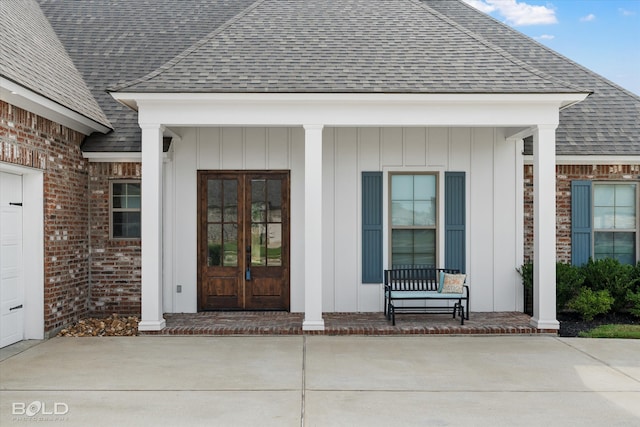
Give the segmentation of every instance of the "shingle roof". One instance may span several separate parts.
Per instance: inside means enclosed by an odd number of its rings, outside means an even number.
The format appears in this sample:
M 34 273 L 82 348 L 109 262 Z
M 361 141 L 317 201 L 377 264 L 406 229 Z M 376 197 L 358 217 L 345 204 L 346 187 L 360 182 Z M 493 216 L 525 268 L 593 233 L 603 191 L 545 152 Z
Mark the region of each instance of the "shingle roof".
M 0 75 L 15 83 L 90 119 L 103 126 L 111 127 L 110 122 L 94 98 L 56 34 L 35 1 L 31 0 L 1 0 L 0 5 Z
M 115 89 L 130 92 L 210 92 L 383 93 L 563 93 L 588 91 L 539 72 L 415 0 L 297 0 L 258 0 L 255 4 L 181 54 L 147 76 Z
M 106 92 L 107 88 L 123 81 L 137 78 L 150 72 L 193 44 L 251 4 L 253 0 L 38 0 L 42 9 L 80 71 L 95 97 L 114 125 L 115 131 L 106 135 L 94 134 L 87 137 L 81 149 L 91 152 L 139 152 L 141 135 L 136 112 L 118 103 Z
M 573 92 L 585 89 L 596 91 L 586 101 L 562 111 L 557 140 L 559 154 L 640 154 L 638 97 L 487 16 L 455 0 L 409 0 L 383 1 L 351 0 L 347 1 L 223 0 L 55 0 L 39 0 L 42 8 L 102 107 L 116 128 L 110 135 L 91 135 L 82 147 L 86 151 L 140 151 L 140 134 L 136 113 L 117 103 L 104 91 L 108 88 L 125 87 L 127 91 L 170 90 L 210 91 L 395 92 Z M 455 46 L 457 55 L 451 54 L 451 46 Z
M 560 114 L 560 124 L 557 130 L 557 155 L 640 155 L 640 97 L 622 88 L 599 75 L 581 66 L 507 26 L 461 2 L 448 0 L 423 0 L 430 7 L 444 14 L 470 30 L 502 48 L 514 56 L 555 77 L 568 80 L 579 86 L 591 88 L 593 92 L 586 100 L 562 110 Z

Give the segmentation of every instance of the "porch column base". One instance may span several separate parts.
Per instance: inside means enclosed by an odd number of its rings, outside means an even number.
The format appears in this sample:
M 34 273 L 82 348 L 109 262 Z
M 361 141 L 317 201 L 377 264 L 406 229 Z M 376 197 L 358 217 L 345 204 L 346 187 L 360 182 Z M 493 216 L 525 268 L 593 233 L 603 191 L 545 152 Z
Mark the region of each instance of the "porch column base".
M 317 320 L 308 320 L 304 319 L 302 327 L 303 331 L 324 331 L 325 328 L 323 319 Z
M 556 320 L 543 320 L 537 319 L 533 316 L 530 321 L 530 325 L 537 328 L 538 329 L 544 329 L 559 330 L 560 326 L 559 322 Z
M 161 319 L 163 320 L 147 321 L 142 320 L 144 321 L 139 322 L 138 326 L 138 330 L 141 331 L 159 331 L 165 328 L 166 326 L 166 319 Z

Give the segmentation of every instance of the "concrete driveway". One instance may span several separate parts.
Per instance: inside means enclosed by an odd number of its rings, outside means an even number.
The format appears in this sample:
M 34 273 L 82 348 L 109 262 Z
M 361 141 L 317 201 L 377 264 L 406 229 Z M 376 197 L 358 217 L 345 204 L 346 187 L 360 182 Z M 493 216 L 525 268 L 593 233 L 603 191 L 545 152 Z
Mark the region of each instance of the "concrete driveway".
M 197 337 L 53 338 L 11 356 L 11 348 L 2 349 L 5 359 L 0 362 L 0 425 L 22 425 L 26 422 L 72 426 L 407 426 L 640 426 L 640 340 L 563 339 L 550 336 L 396 337 L 269 336 L 265 337 Z

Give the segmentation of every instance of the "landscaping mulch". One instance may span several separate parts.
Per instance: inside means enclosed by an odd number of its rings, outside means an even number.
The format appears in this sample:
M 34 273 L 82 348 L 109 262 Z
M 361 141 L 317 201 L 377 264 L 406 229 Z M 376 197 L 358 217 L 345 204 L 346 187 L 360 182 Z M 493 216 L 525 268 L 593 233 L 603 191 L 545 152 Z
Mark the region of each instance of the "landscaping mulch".
M 609 324 L 627 324 L 640 325 L 640 318 L 632 315 L 629 313 L 610 313 L 606 315 L 596 317 L 591 321 L 584 321 L 577 313 L 561 313 L 557 315 L 560 323 L 559 337 L 578 337 L 580 332 L 585 332 L 593 329 L 599 326 Z

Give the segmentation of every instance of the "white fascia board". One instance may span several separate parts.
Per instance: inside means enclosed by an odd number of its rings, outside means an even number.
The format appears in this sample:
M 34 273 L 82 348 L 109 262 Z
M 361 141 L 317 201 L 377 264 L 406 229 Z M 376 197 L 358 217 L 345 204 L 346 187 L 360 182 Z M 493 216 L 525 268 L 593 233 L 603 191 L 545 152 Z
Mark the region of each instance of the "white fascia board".
M 112 129 L 55 102 L 26 88 L 4 78 L 0 77 L 0 99 L 10 104 L 38 115 L 86 135 L 96 132 L 107 133 Z
M 631 155 L 627 156 L 621 155 L 576 155 L 572 156 L 566 155 L 558 155 L 556 158 L 556 164 L 559 165 L 640 165 L 640 156 L 636 155 Z M 533 156 L 531 155 L 524 156 L 524 164 L 529 165 L 533 164 Z
M 296 126 L 312 123 L 319 123 L 329 126 L 496 126 L 525 127 L 534 124 L 558 124 L 559 110 L 566 102 L 578 102 L 586 98 L 587 94 L 321 94 L 239 94 L 235 93 L 223 94 L 179 93 L 170 94 L 148 93 L 111 93 L 116 100 L 139 111 L 139 122 L 172 126 Z
M 139 163 L 142 159 L 141 152 L 83 152 L 82 154 L 85 159 L 92 163 Z M 172 155 L 171 150 L 168 152 L 164 152 L 162 155 L 164 161 L 172 161 Z

